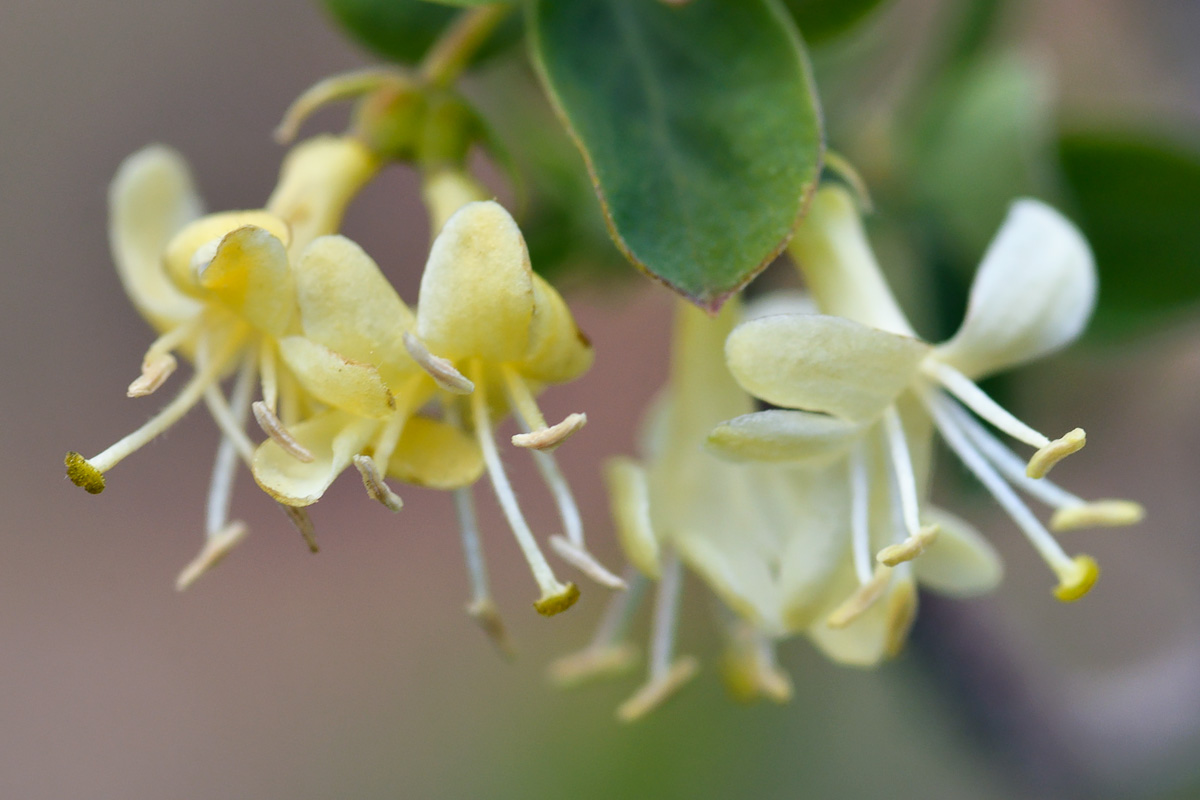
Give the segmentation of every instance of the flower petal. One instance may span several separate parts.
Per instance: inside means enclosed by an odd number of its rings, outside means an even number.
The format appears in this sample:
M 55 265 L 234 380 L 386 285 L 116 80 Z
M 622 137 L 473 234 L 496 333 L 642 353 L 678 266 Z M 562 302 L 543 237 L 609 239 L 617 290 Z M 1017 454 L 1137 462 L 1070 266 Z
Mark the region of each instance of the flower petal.
M 533 275 L 525 242 L 514 220 L 500 204 L 488 201 L 469 203 L 452 216 L 434 242 L 421 282 L 417 317 L 418 335 L 433 354 L 454 360 L 473 356 L 495 363 L 521 360 L 528 350 L 534 307 Z
M 710 433 L 706 441 L 708 449 L 724 459 L 735 461 L 800 462 L 823 462 L 842 455 L 866 431 L 866 426 L 850 422 L 838 417 L 802 411 L 773 409 L 741 416 L 720 424 Z
M 482 454 L 475 439 L 451 425 L 423 417 L 413 417 L 407 421 L 396 448 L 389 461 L 387 471 L 388 476 L 412 484 L 438 489 L 454 489 L 473 484 L 482 473 L 484 466 Z
M 375 419 L 383 419 L 395 410 L 394 398 L 375 367 L 350 360 L 326 347 L 301 336 L 291 336 L 279 340 L 278 344 L 281 356 L 306 391 L 322 402 L 353 414 Z
M 377 367 L 391 387 L 397 387 L 402 376 L 414 374 L 418 371 L 404 345 L 403 336 L 415 326 L 415 318 L 374 262 L 356 243 L 340 235 L 318 237 L 299 257 L 294 268 L 297 297 L 302 327 L 308 338 L 350 359 Z
M 811 640 L 826 656 L 836 662 L 853 666 L 868 667 L 875 666 L 884 659 L 898 654 L 903 647 L 915 616 L 917 601 L 916 589 L 912 578 L 896 576 L 882 598 L 846 627 L 834 630 L 824 619 L 811 627 L 808 632 Z M 852 580 L 842 586 L 848 589 L 846 596 L 858 585 Z
M 788 632 L 796 632 L 812 625 L 822 613 L 828 613 L 829 594 L 850 554 L 848 513 L 850 501 L 845 465 L 841 464 L 832 468 L 783 470 L 776 468 L 762 471 L 761 484 L 765 489 L 772 478 L 779 482 L 775 523 L 786 530 L 780 567 L 784 622 Z
M 278 238 L 263 228 L 247 225 L 228 233 L 221 241 L 211 261 L 199 270 L 197 278 L 200 285 L 245 320 L 269 335 L 279 337 L 287 333 L 296 312 L 294 284 L 285 246 Z
M 919 340 L 874 329 L 849 320 L 828 316 L 782 315 L 750 321 L 735 328 L 726 342 L 726 359 L 733 376 L 746 391 L 774 405 L 832 414 L 855 422 L 875 419 L 911 383 L 930 347 Z
M 527 378 L 547 384 L 568 382 L 580 376 L 590 368 L 594 358 L 594 352 L 589 340 L 579 329 L 567 305 L 557 291 L 539 276 L 533 275 L 534 308 L 529 334 L 528 349 L 519 367 L 521 374 Z
M 921 585 L 938 592 L 958 596 L 972 596 L 986 593 L 996 588 L 1003 578 L 1003 565 L 1000 557 L 991 544 L 970 524 L 942 509 L 926 507 L 923 515 L 926 522 L 939 525 L 938 536 L 925 552 L 912 562 L 915 574 Z
M 1081 333 L 1094 308 L 1098 281 L 1091 251 L 1081 232 L 1058 211 L 1034 199 L 1017 200 L 985 256 L 972 287 L 966 318 L 956 335 L 938 348 L 938 357 L 969 377 L 978 377 L 1029 361 L 1065 346 Z
M 260 228 L 272 234 L 286 246 L 291 238 L 286 223 L 265 210 L 223 212 L 205 216 L 190 223 L 176 234 L 167 245 L 163 259 L 166 273 L 177 288 L 186 294 L 202 300 L 208 299 L 206 292 L 199 282 L 196 267 L 201 266 L 213 258 L 222 240 L 233 231 L 248 226 Z
M 306 506 L 318 501 L 339 474 L 349 466 L 354 455 L 361 453 L 379 427 L 380 423 L 335 410 L 329 410 L 293 427 L 289 433 L 314 456 L 313 462 L 302 462 L 279 446 L 274 440 L 268 439 L 257 448 L 251 465 L 253 474 L 260 487 L 279 502 L 292 506 Z
M 109 190 L 109 234 L 113 256 L 121 282 L 128 296 L 140 313 L 159 330 L 164 330 L 195 314 L 199 306 L 172 284 L 163 268 L 163 255 L 172 237 L 202 212 L 202 206 L 183 158 L 175 151 L 162 146 L 150 146 L 128 157 L 122 164 Z
M 646 471 L 642 465 L 630 458 L 616 457 L 606 463 L 604 473 L 610 499 L 611 510 L 619 542 L 628 560 L 642 573 L 656 580 L 661 574 L 661 557 L 659 543 L 655 535 L 650 513 L 650 496 Z

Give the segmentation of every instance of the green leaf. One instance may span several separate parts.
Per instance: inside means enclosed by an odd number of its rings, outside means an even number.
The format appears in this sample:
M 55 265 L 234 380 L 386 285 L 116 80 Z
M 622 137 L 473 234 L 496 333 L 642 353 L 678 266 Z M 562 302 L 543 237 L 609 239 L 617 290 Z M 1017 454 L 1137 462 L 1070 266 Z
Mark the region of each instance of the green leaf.
M 456 3 L 428 2 L 424 0 L 321 0 L 340 25 L 362 44 L 383 58 L 410 65 L 418 62 L 452 19 L 462 12 L 453 6 L 482 5 L 486 3 L 464 0 Z M 476 56 L 475 61 L 480 62 L 498 54 L 519 40 L 521 31 L 519 17 L 514 14 L 502 23 Z
M 1100 275 L 1099 303 L 1093 328 L 1104 337 L 1145 331 L 1200 309 L 1200 148 L 1185 146 L 1136 132 L 1094 130 L 1065 134 L 1058 142 L 1063 171 L 1081 225 L 1094 250 Z
M 769 263 L 785 245 L 816 182 L 822 149 L 820 115 L 804 49 L 790 21 L 774 0 L 695 0 L 679 7 L 652 0 L 532 0 L 530 19 L 532 52 L 548 92 L 586 160 L 615 242 L 630 261 L 694 302 L 714 310 Z
M 512 0 L 430 0 L 428 1 L 448 6 L 469 7 L 476 7 L 497 4 L 511 5 Z
M 879 6 L 883 4 L 883 0 L 783 0 L 784 4 L 793 17 L 805 40 L 810 45 L 819 44 L 845 33 L 854 27 Z

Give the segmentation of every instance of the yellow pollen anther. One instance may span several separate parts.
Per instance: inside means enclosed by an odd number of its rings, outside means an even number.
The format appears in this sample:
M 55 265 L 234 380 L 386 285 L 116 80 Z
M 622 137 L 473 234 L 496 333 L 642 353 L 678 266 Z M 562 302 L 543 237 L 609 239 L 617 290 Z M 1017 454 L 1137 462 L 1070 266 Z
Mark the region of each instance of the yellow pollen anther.
M 430 376 L 441 389 L 453 394 L 467 395 L 474 391 L 474 383 L 455 368 L 449 360 L 433 355 L 419 339 L 409 332 L 405 332 L 403 338 L 406 349 L 415 362 Z
M 1099 568 L 1097 563 L 1092 557 L 1081 554 L 1072 559 L 1069 566 L 1057 570 L 1060 582 L 1054 590 L 1055 597 L 1063 602 L 1072 602 L 1078 600 L 1089 592 L 1099 576 Z
M 1063 531 L 1093 527 L 1116 527 L 1137 524 L 1144 518 L 1144 509 L 1140 504 L 1133 501 L 1116 499 L 1105 499 L 1074 506 L 1060 508 L 1051 517 L 1050 526 L 1053 531 Z
M 598 583 L 609 588 L 622 590 L 627 588 L 626 582 L 599 563 L 590 552 L 561 535 L 550 536 L 549 542 L 551 546 L 560 557 Z
M 890 567 L 894 567 L 904 562 L 910 561 L 921 555 L 937 538 L 940 528 L 936 525 L 929 525 L 923 527 L 915 534 L 908 537 L 905 541 L 888 546 L 877 552 L 876 559 L 878 563 Z
M 588 647 L 578 652 L 560 658 L 551 663 L 548 668 L 549 679 L 556 685 L 565 688 L 576 686 L 591 681 L 623 674 L 633 667 L 637 660 L 637 652 L 635 647 L 627 642 L 613 645 Z
M 1084 430 L 1080 428 L 1076 428 L 1058 439 L 1054 440 L 1043 446 L 1030 458 L 1026 470 L 1027 477 L 1037 479 L 1043 478 L 1059 461 L 1083 448 L 1086 443 L 1086 436 Z
M 506 627 L 493 601 L 489 598 L 482 598 L 469 604 L 466 608 L 468 615 L 472 617 L 504 657 L 512 659 L 515 655 L 515 650 L 507 633 Z
M 883 596 L 891 578 L 892 568 L 885 565 L 879 564 L 870 580 L 862 585 L 845 601 L 828 616 L 826 623 L 829 627 L 836 629 L 845 628 L 868 610 Z
M 104 490 L 106 483 L 102 473 L 78 452 L 72 451 L 66 454 L 64 461 L 69 479 L 75 484 L 91 494 L 99 494 Z
M 630 698 L 620 705 L 617 710 L 617 718 L 623 722 L 634 722 L 659 706 L 695 675 L 698 670 L 698 663 L 693 657 L 683 657 L 675 662 L 667 673 L 661 677 L 652 679 Z
M 543 451 L 552 451 L 585 426 L 588 420 L 585 413 L 572 413 L 563 420 L 555 425 L 512 436 L 512 444 L 518 447 Z
M 143 361 L 141 375 L 130 384 L 127 390 L 127 396 L 131 398 L 147 396 L 161 387 L 177 368 L 177 360 L 171 353 L 162 353 L 157 355 L 148 357 Z
M 575 604 L 580 595 L 580 590 L 573 582 L 569 582 L 554 593 L 545 594 L 533 604 L 537 612 L 547 617 L 556 615 L 568 609 Z
M 244 539 L 249 529 L 243 521 L 232 521 L 216 533 L 208 537 L 200 553 L 181 571 L 176 580 L 175 587 L 177 591 L 183 591 L 190 587 L 196 580 L 216 565 L 239 543 Z
M 253 403 L 251 407 L 255 418 L 263 432 L 291 456 L 304 463 L 311 463 L 315 461 L 315 456 L 295 439 L 266 403 L 260 400 Z
M 403 506 L 402 500 L 391 488 L 387 486 L 379 472 L 372 457 L 359 454 L 354 456 L 352 460 L 354 465 L 360 473 L 365 488 L 369 496 L 393 512 L 398 512 Z

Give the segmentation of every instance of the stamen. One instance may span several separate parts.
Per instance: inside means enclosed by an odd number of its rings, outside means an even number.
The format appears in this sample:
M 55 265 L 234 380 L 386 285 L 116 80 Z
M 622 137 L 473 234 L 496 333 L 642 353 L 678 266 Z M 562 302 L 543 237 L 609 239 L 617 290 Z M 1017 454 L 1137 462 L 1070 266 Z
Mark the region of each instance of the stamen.
M 1058 532 L 1089 527 L 1113 527 L 1137 524 L 1144 518 L 1144 508 L 1137 502 L 1120 499 L 1104 499 L 1088 502 L 1047 479 L 1033 479 L 1026 474 L 1024 461 L 990 434 L 963 410 L 952 404 L 947 409 L 972 441 L 1009 481 L 1047 505 L 1057 509 L 1050 519 L 1050 529 Z
M 1063 602 L 1074 602 L 1088 593 L 1099 576 L 1099 568 L 1097 562 L 1089 556 L 1080 554 L 1071 561 L 1070 566 L 1057 571 L 1061 583 L 1053 590 L 1056 598 Z
M 585 426 L 587 421 L 586 413 L 572 413 L 556 425 L 524 433 L 513 435 L 511 440 L 513 445 L 538 451 L 552 451 Z
M 1052 516 L 1050 522 L 1051 530 L 1062 531 L 1093 527 L 1115 527 L 1132 525 L 1141 522 L 1145 515 L 1144 508 L 1137 502 L 1119 499 L 1103 499 L 1076 506 L 1060 508 Z
M 474 391 L 474 383 L 456 369 L 452 362 L 447 359 L 433 355 L 421 341 L 411 333 L 406 331 L 403 338 L 406 349 L 415 362 L 430 376 L 441 389 L 450 393 L 466 395 Z
M 204 400 L 214 422 L 221 431 L 224 440 L 229 440 L 236 453 L 248 464 L 253 458 L 255 447 L 244 431 L 244 415 L 240 422 L 226 401 L 217 384 L 213 384 L 205 389 Z
M 658 706 L 695 675 L 699 665 L 693 657 L 683 657 L 672 663 L 678 608 L 682 586 L 682 565 L 675 553 L 669 552 L 664 559 L 662 577 L 659 584 L 654 613 L 648 681 L 640 690 L 618 707 L 617 716 L 621 721 L 630 722 L 637 720 Z
M 492 433 L 481 361 L 475 360 L 473 367 L 476 389 L 471 395 L 472 421 L 495 494 L 510 527 L 543 595 L 534 604 L 536 610 L 547 617 L 565 611 L 578 599 L 579 591 L 575 584 L 559 582 L 538 546 L 529 527 L 522 514 L 498 454 Z
M 182 592 L 191 586 L 196 580 L 215 566 L 238 544 L 243 540 L 248 532 L 248 527 L 242 521 L 234 521 L 229 523 L 222 529 L 207 537 L 201 552 L 179 573 L 175 585 L 176 590 Z
M 1026 470 L 1028 477 L 1035 479 L 1043 478 L 1059 461 L 1083 448 L 1086 443 L 1086 435 L 1083 429 L 1076 428 L 1059 438 L 1042 447 L 1033 455 L 1028 463 Z
M 864 443 L 860 441 L 853 448 L 849 460 L 851 491 L 851 524 L 853 560 L 859 583 L 864 586 L 871 581 L 874 568 L 871 563 L 869 517 L 869 496 L 870 490 L 865 447 Z
M 896 491 L 907 537 L 904 541 L 887 546 L 876 554 L 876 560 L 881 564 L 892 567 L 917 557 L 935 540 L 938 532 L 937 526 L 921 526 L 919 518 L 919 499 L 911 457 L 901 420 L 895 406 L 890 406 L 884 413 L 884 422 Z
M 299 461 L 306 463 L 311 463 L 315 461 L 315 456 L 294 438 L 279 419 L 271 410 L 266 401 L 257 401 L 252 404 L 253 414 L 261 430 L 287 453 Z
M 461 539 L 463 546 L 471 595 L 471 600 L 466 607 L 467 612 L 488 636 L 503 655 L 511 658 L 515 652 L 497 608 L 491 597 L 489 585 L 472 495 L 470 487 L 463 487 L 453 491 L 454 504 L 460 525 Z M 457 412 L 447 407 L 447 420 L 457 425 Z
M 749 703 L 763 696 L 776 703 L 787 703 L 792 697 L 793 689 L 790 677 L 778 666 L 774 642 L 756 628 L 723 609 L 725 613 L 724 625 L 726 631 L 727 645 L 722 660 L 722 672 L 727 688 L 736 699 Z
M 354 465 L 360 473 L 365 488 L 369 496 L 393 512 L 399 512 L 403 506 L 403 501 L 385 482 L 377 467 L 376 463 L 372 457 L 360 454 L 356 454 L 352 459 Z
M 77 485 L 94 494 L 101 492 L 105 485 L 103 474 L 156 437 L 180 419 L 199 402 L 208 386 L 218 380 L 225 367 L 240 346 L 244 335 L 232 335 L 216 358 L 206 362 L 198 356 L 198 361 L 204 365 L 197 370 L 175 398 L 142 426 L 124 437 L 91 459 L 86 459 L 75 451 L 68 453 L 65 460 L 68 477 Z
M 1079 570 L 1075 560 L 1070 558 L 1055 539 L 1043 526 L 1010 486 L 976 447 L 972 443 L 968 435 L 959 426 L 950 410 L 952 403 L 943 397 L 926 392 L 922 398 L 947 444 L 996 499 L 1026 536 L 1046 562 L 1066 584 L 1076 584 L 1065 579 L 1064 575 L 1075 575 Z M 1086 592 L 1091 583 L 1081 589 Z
M 845 628 L 864 614 L 883 596 L 891 580 L 893 569 L 883 564 L 878 564 L 871 579 L 862 585 L 829 615 L 825 623 L 830 627 L 836 629 Z
M 876 556 L 878 563 L 891 567 L 913 560 L 922 554 L 936 539 L 939 532 L 938 525 L 929 525 L 921 528 L 903 542 L 887 546 L 879 551 Z
M 205 532 L 207 537 L 216 536 L 227 527 L 239 454 L 248 464 L 253 455 L 253 446 L 247 450 L 239 446 L 238 442 L 229 435 L 224 433 L 218 446 L 212 470 L 206 506 Z M 252 358 L 247 358 L 243 363 L 232 393 L 232 409 L 228 410 L 230 428 L 241 432 L 248 416 L 255 376 L 255 365 Z
M 592 680 L 623 673 L 633 666 L 637 656 L 636 648 L 624 640 L 634 613 L 649 582 L 647 578 L 632 567 L 626 567 L 624 578 L 630 588 L 626 591 L 612 595 L 592 641 L 583 649 L 552 662 L 548 669 L 550 679 L 559 686 L 568 687 Z
M 923 365 L 923 370 L 937 381 L 975 413 L 1006 434 L 1035 448 L 1044 448 L 1052 442 L 1049 438 L 1022 422 L 997 403 L 966 376 L 949 366 L 934 359 L 928 359 Z
M 559 556 L 593 580 L 602 585 L 611 589 L 622 590 L 626 588 L 626 584 L 622 579 L 600 564 L 592 554 L 579 545 L 562 536 L 555 535 L 550 537 L 549 542 L 551 546 Z
M 170 352 L 151 355 L 147 353 L 147 358 L 143 360 L 141 375 L 131 383 L 127 389 L 127 396 L 131 398 L 148 396 L 161 387 L 174 372 L 178 365 L 177 360 Z
M 319 547 L 315 537 L 315 530 L 310 516 L 305 509 L 278 503 L 278 505 L 304 539 L 311 553 L 319 553 Z

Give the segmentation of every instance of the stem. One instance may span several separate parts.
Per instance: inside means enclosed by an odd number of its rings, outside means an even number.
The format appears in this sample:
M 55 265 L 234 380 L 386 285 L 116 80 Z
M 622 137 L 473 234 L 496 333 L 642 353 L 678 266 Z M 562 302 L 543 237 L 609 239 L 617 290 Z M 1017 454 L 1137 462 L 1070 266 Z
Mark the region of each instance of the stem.
M 459 15 L 430 49 L 420 66 L 420 73 L 430 84 L 440 87 L 450 86 L 466 67 L 470 60 L 512 8 L 506 4 L 498 3 L 466 11 Z

